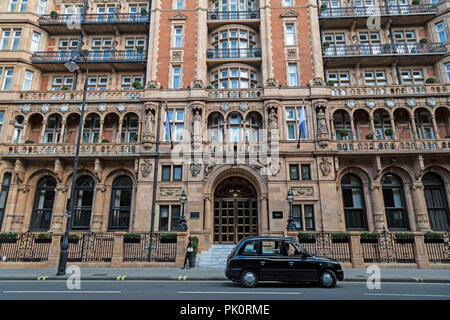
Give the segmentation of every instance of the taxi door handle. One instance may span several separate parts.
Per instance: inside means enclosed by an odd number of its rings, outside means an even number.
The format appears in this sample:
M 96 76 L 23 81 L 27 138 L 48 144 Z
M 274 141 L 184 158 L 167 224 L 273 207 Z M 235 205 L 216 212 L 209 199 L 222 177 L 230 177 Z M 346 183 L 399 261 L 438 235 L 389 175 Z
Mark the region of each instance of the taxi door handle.
M 260 261 L 260 263 L 262 266 L 267 262 L 264 261 Z
M 289 266 L 293 266 L 294 264 L 294 262 L 289 262 Z

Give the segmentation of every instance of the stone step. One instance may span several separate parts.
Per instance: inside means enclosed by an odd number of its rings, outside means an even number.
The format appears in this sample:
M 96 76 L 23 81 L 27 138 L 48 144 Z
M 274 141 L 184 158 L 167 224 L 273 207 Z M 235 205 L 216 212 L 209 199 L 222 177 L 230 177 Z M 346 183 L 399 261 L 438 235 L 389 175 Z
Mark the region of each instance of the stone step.
M 227 258 L 234 249 L 235 245 L 213 245 L 207 250 L 199 253 L 196 257 L 196 266 L 203 268 L 225 268 L 226 266 Z

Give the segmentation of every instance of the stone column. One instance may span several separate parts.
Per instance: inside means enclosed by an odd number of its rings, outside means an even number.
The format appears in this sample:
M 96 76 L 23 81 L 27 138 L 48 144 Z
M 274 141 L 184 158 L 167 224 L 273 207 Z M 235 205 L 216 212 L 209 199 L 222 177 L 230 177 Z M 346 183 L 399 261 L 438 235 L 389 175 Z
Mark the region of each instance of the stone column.
M 417 131 L 414 115 L 410 115 L 410 119 L 412 127 L 412 139 L 415 140 L 419 137 L 417 135 Z
M 197 8 L 197 51 L 198 53 L 196 59 L 196 80 L 200 80 L 206 84 L 208 80 L 207 78 L 206 55 L 208 34 L 207 25 L 207 20 L 208 0 L 199 0 Z
M 138 123 L 137 140 L 136 138 L 137 142 L 140 142 L 141 136 L 142 125 L 142 121 L 141 119 Z
M 431 116 L 432 122 L 434 133 L 435 140 L 436 139 L 440 139 L 440 137 L 436 121 L 436 118 L 434 114 Z
M 119 120 L 119 128 L 118 137 L 118 141 L 115 142 L 117 143 L 121 143 L 122 128 L 123 124 L 123 120 Z
M 428 219 L 428 215 L 425 198 L 424 193 L 424 185 L 419 181 L 415 181 L 411 186 L 412 193 L 415 212 L 415 217 L 418 231 L 426 231 L 430 230 Z
M 26 120 L 25 119 L 23 129 L 21 137 L 18 142 L 19 143 L 23 143 L 28 135 L 30 130 L 30 125 L 28 121 Z M 13 134 L 12 132 L 12 137 L 14 137 L 14 133 L 15 127 L 14 125 Z
M 317 13 L 318 7 L 317 9 L 317 4 L 315 0 L 308 0 L 307 4 L 309 19 L 309 24 L 311 36 L 311 46 L 313 61 L 313 66 L 314 78 L 319 78 L 324 79 L 324 73 L 322 59 L 322 55 L 320 34 L 320 30 L 319 21 Z
M 350 251 L 352 266 L 354 268 L 364 268 L 364 263 L 362 250 L 360 240 L 360 236 L 356 234 L 351 234 L 350 237 Z
M 115 233 L 114 236 L 113 252 L 112 256 L 111 265 L 112 268 L 118 268 L 122 267 L 123 259 L 123 235 L 126 233 Z
M 204 214 L 205 228 L 207 230 L 204 230 L 211 233 L 212 236 L 213 230 L 213 220 L 214 222 L 213 216 L 214 214 L 211 203 L 212 201 L 209 194 L 205 194 L 204 196 L 205 202 L 205 210 Z
M 333 116 L 331 115 L 329 119 L 330 123 L 330 131 L 332 140 L 335 140 L 335 134 L 334 125 Z
M 356 133 L 354 123 L 354 119 L 352 116 L 350 119 L 351 128 L 351 132 L 352 140 L 355 140 L 356 136 Z
M 47 266 L 49 268 L 57 268 L 58 266 L 60 256 L 61 244 L 61 235 L 53 235 L 52 237 L 52 241 L 50 245 L 48 257 Z
M 94 206 L 91 215 L 91 228 L 92 232 L 105 232 L 107 225 L 105 225 L 103 219 L 105 200 L 105 194 L 106 188 L 104 184 L 96 184 L 95 189 Z
M 392 129 L 393 134 L 392 137 L 395 140 L 397 140 L 397 135 L 395 123 L 395 119 L 393 115 L 390 115 L 390 121 Z
M 415 260 L 418 268 L 430 268 L 430 263 L 428 257 L 424 240 L 424 235 L 425 234 L 421 233 L 419 234 L 415 234 L 414 237 L 414 250 Z
M 268 225 L 267 206 L 267 194 L 263 194 L 260 198 L 260 216 L 259 218 L 261 222 L 260 227 L 261 225 L 261 235 L 268 235 Z
M 67 121 L 63 120 L 61 126 L 60 137 L 58 142 L 61 143 L 63 143 L 64 142 L 64 138 L 66 126 L 66 122 Z
M 370 129 L 371 133 L 374 137 L 373 139 L 375 139 L 375 129 L 374 118 L 372 114 L 369 118 L 370 125 Z
M 178 232 L 177 235 L 177 249 L 175 266 L 178 268 L 183 266 L 184 261 L 186 252 L 186 248 L 188 232 Z
M 104 119 L 101 119 L 100 122 L 99 137 L 99 142 L 102 142 L 103 138 L 104 126 Z
M 54 233 L 64 232 L 64 222 L 66 203 L 66 194 L 68 190 L 67 186 L 63 184 L 57 184 L 55 198 L 54 203 L 54 209 L 52 213 L 52 218 L 50 227 L 50 231 Z
M 38 143 L 42 143 L 44 142 L 45 132 L 47 124 L 47 120 L 44 119 L 42 123 L 41 130 Z
M 372 201 L 374 220 L 375 231 L 380 232 L 384 229 L 385 225 L 385 214 L 383 205 L 384 203 L 382 193 L 382 187 L 380 183 L 379 182 L 375 182 L 371 185 L 370 189 L 372 193 Z
M 10 232 L 13 219 L 15 214 L 15 210 L 17 203 L 18 193 L 19 195 L 17 174 L 13 174 L 12 177 L 10 186 L 10 190 L 8 198 L 6 205 L 7 205 L 7 209 L 6 211 L 5 209 L 3 226 L 0 231 L 3 232 Z

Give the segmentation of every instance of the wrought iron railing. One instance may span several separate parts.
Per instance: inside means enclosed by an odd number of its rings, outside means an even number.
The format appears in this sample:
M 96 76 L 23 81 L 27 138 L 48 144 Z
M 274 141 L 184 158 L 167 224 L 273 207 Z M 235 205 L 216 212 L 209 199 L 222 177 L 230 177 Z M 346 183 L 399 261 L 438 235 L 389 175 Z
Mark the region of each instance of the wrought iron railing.
M 102 63 L 125 62 L 145 62 L 147 59 L 147 50 L 90 50 L 86 62 L 91 63 Z M 31 59 L 32 63 L 65 63 L 69 61 L 72 57 L 73 53 L 72 51 L 50 51 L 45 52 L 36 52 L 32 55 Z
M 358 17 L 381 16 L 396 16 L 407 15 L 430 14 L 436 14 L 438 11 L 437 5 L 433 4 L 420 4 L 416 5 L 380 6 L 351 7 L 331 8 L 323 8 L 319 9 L 319 17 L 322 18 L 350 17 Z
M 38 21 L 40 25 L 67 25 L 79 23 L 82 24 L 135 24 L 148 23 L 150 20 L 150 13 L 112 13 L 110 14 L 88 14 L 84 15 L 80 14 L 61 14 L 53 15 L 49 14 L 41 15 Z
M 304 239 L 300 238 L 298 240 L 301 245 L 310 253 L 314 255 L 320 256 L 324 256 L 330 258 L 335 259 L 342 262 L 351 262 L 350 245 L 350 238 L 335 238 L 332 233 L 325 232 L 313 233 L 314 236 L 308 239 Z
M 377 239 L 360 239 L 364 262 L 369 263 L 415 263 L 414 244 L 414 239 L 396 239 L 394 234 L 389 232 L 383 232 L 379 234 Z
M 438 239 L 429 239 L 425 238 L 425 245 L 428 257 L 429 263 L 450 263 L 450 232 L 442 233 L 442 238 Z
M 78 235 L 78 239 L 69 238 L 68 261 L 73 262 L 109 262 L 112 260 L 114 241 L 114 234 L 98 234 L 89 232 Z
M 48 260 L 50 245 L 53 239 L 39 239 L 37 234 L 34 234 L 30 232 L 18 235 L 16 239 L 0 239 L 0 264 L 4 257 L 6 262 L 10 261 L 19 262 L 35 262 L 44 261 Z
M 257 48 L 230 48 L 226 49 L 207 49 L 207 59 L 240 59 L 257 58 L 261 58 L 261 49 Z
M 441 140 L 433 139 L 429 140 L 425 139 L 421 139 L 417 140 L 374 140 L 376 141 L 368 140 L 361 140 L 345 141 L 339 142 L 335 141 L 331 147 L 334 150 L 347 152 L 360 151 L 365 152 L 380 151 L 384 152 L 395 151 L 438 151 L 443 150 L 450 151 L 450 144 L 448 139 L 439 139 Z
M 329 57 L 361 56 L 372 56 L 395 55 L 403 55 L 438 54 L 445 54 L 447 51 L 446 47 L 444 43 L 388 43 L 390 44 L 350 45 L 323 45 L 323 50 L 322 50 L 324 58 Z
M 260 19 L 260 15 L 259 11 L 211 11 L 209 12 L 208 13 L 208 20 L 247 20 Z
M 123 248 L 123 262 L 143 262 L 147 261 L 162 262 L 176 262 L 177 245 L 176 238 L 164 240 L 161 236 L 161 234 L 153 234 L 151 241 L 151 245 L 150 258 L 149 255 L 149 250 L 151 234 L 149 233 L 141 234 L 141 238 L 136 240 L 135 239 L 131 240 L 124 239 Z

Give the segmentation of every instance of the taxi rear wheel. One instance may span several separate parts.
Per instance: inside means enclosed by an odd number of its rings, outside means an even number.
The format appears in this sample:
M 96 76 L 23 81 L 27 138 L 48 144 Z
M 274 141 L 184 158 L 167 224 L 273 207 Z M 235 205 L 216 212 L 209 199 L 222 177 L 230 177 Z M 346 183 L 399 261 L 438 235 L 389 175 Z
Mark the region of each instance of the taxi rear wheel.
M 329 270 L 325 270 L 323 271 L 322 271 L 319 278 L 319 282 L 322 287 L 327 288 L 334 288 L 336 285 L 336 280 L 337 282 L 336 276 L 333 271 Z

